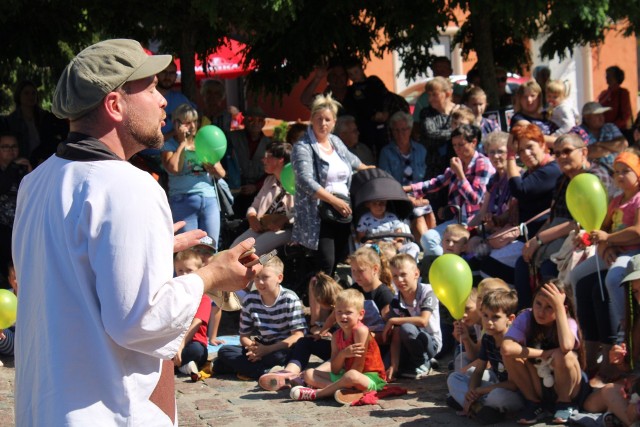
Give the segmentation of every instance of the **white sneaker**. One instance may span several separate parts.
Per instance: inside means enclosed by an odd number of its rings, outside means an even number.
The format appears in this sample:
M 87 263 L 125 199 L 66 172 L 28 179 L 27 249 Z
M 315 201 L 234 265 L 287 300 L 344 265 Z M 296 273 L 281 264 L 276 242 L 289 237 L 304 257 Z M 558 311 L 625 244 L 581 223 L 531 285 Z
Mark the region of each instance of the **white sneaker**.
M 185 375 L 190 376 L 193 374 L 198 374 L 198 369 L 197 365 L 195 361 L 191 361 L 186 364 L 178 368 L 178 371 L 184 374 Z

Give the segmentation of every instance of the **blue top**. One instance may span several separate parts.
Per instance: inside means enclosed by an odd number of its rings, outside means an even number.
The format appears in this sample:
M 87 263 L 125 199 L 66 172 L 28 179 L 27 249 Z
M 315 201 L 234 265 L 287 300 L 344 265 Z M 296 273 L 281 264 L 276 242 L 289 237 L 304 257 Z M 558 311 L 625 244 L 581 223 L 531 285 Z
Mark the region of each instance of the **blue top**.
M 169 196 L 184 194 L 200 194 L 205 197 L 216 197 L 216 191 L 212 184 L 211 178 L 197 157 L 195 151 L 184 149 L 184 163 L 181 171 L 177 174 L 168 174 L 169 180 Z M 175 139 L 171 138 L 165 142 L 162 152 L 175 152 L 180 144 Z
M 411 147 L 409 155 L 409 160 L 412 173 L 412 178 L 410 182 L 405 182 L 405 170 L 407 166 L 404 155 L 400 151 L 397 145 L 392 141 L 381 149 L 379 157 L 379 168 L 389 173 L 395 179 L 403 185 L 424 181 L 426 172 L 426 160 L 427 151 L 425 147 L 411 140 Z

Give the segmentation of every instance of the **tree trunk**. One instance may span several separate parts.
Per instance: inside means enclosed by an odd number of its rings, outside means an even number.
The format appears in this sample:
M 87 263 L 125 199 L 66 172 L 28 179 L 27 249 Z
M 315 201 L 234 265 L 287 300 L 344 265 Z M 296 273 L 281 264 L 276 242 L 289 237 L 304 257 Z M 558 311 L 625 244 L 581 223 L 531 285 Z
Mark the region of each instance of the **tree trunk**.
M 478 69 L 481 79 L 483 88 L 487 94 L 488 108 L 496 109 L 500 107 L 498 91 L 498 85 L 496 79 L 495 63 L 491 31 L 492 25 L 491 12 L 493 8 L 491 1 L 483 0 L 469 0 L 469 17 L 473 34 L 473 47 L 477 55 L 478 61 Z
M 197 91 L 195 71 L 195 45 L 196 35 L 194 30 L 185 27 L 182 32 L 180 48 L 178 55 L 180 59 L 181 69 L 181 89 L 183 94 L 193 101 L 196 100 Z

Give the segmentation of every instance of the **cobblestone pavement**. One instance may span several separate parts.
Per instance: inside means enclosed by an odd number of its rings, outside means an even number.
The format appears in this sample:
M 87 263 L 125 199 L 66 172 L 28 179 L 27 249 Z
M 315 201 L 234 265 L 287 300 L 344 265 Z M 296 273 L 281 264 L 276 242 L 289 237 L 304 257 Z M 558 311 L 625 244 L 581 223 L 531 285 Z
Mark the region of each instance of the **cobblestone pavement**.
M 409 389 L 408 394 L 400 397 L 390 397 L 379 400 L 378 404 L 358 407 L 343 407 L 332 399 L 312 402 L 299 402 L 290 400 L 288 391 L 268 392 L 261 389 L 255 381 L 239 381 L 234 376 L 214 377 L 193 384 L 188 377 L 180 375 L 175 377 L 176 397 L 178 406 L 179 424 L 184 427 L 227 426 L 364 426 L 388 425 L 393 426 L 444 426 L 479 425 L 473 421 L 457 416 L 454 411 L 446 406 L 446 360 L 443 368 L 420 380 L 400 380 L 396 385 Z M 15 424 L 13 409 L 14 370 L 13 359 L 2 359 L 5 367 L 0 367 L 0 426 L 11 426 Z M 504 426 L 517 425 L 512 420 L 498 425 Z M 223 328 L 221 335 L 228 334 L 230 330 Z
M 422 380 L 401 380 L 397 385 L 408 389 L 408 394 L 400 397 L 390 397 L 382 399 L 375 405 L 355 407 L 344 407 L 332 400 L 309 402 L 297 402 L 289 399 L 288 391 L 268 392 L 258 387 L 256 382 L 239 381 L 231 376 L 212 378 L 196 383 L 184 376 L 176 376 L 175 383 L 180 427 L 232 426 L 365 426 L 430 426 L 443 425 L 447 426 L 478 425 L 473 421 L 458 416 L 445 405 L 446 389 L 446 373 L 436 371 Z M 13 399 L 14 376 L 13 359 L 3 359 L 5 366 L 0 368 L 0 426 L 14 426 Z M 504 426 L 517 425 L 512 421 L 498 424 Z

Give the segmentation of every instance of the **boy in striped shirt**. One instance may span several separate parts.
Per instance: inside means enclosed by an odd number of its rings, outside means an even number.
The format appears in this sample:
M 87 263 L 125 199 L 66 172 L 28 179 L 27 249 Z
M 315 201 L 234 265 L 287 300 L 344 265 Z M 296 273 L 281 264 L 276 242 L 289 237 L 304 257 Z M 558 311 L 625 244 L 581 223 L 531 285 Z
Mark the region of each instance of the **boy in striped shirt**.
M 254 280 L 255 290 L 247 293 L 243 300 L 240 321 L 240 346 L 226 345 L 221 348 L 213 365 L 213 374 L 236 373 L 239 379 L 248 380 L 257 379 L 275 365 L 285 365 L 288 354 L 295 342 L 306 334 L 307 330 L 302 304 L 295 292 L 281 286 L 284 266 L 281 260 L 276 256 L 269 260 Z

